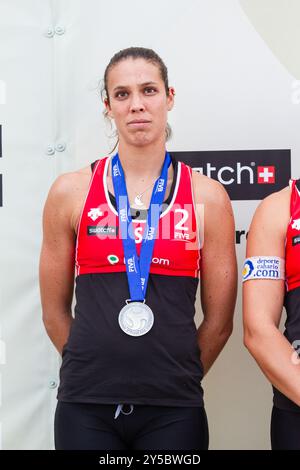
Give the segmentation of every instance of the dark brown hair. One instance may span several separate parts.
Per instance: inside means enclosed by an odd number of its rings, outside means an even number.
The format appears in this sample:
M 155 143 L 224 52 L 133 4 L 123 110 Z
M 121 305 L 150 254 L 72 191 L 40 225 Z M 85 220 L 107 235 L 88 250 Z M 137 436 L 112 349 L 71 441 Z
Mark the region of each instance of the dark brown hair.
M 142 47 L 130 47 L 125 49 L 121 50 L 114 55 L 111 59 L 105 70 L 104 77 L 104 87 L 103 91 L 105 92 L 107 100 L 109 101 L 108 89 L 107 84 L 109 71 L 117 64 L 121 61 L 130 58 L 137 59 L 141 58 L 155 65 L 159 68 L 160 74 L 165 86 L 166 94 L 169 95 L 168 75 L 168 71 L 166 66 L 162 60 L 154 50 Z

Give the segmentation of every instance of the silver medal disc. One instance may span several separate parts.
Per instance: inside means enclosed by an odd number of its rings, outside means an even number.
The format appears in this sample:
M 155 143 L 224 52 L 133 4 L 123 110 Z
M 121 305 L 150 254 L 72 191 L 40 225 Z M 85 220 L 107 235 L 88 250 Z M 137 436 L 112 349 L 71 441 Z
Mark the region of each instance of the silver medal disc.
M 121 329 L 127 334 L 131 336 L 141 336 L 145 334 L 152 328 L 154 321 L 154 316 L 152 311 L 149 306 L 144 303 L 140 302 L 131 302 L 124 306 L 121 310 L 119 314 L 119 324 Z

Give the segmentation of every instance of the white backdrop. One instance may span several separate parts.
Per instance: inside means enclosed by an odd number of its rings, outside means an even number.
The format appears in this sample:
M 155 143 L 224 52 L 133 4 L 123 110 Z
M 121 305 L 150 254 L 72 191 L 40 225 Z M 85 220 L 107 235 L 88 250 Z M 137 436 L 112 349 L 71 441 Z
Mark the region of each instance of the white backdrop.
M 3 176 L 3 205 L 0 209 L 1 233 L 0 386 L 0 443 L 3 449 L 53 449 L 53 418 L 57 390 L 59 359 L 43 328 L 38 285 L 38 262 L 41 240 L 41 224 L 42 210 L 49 187 L 58 174 L 79 168 L 106 154 L 110 147 L 102 115 L 102 105 L 95 88 L 111 56 L 120 49 L 134 45 L 151 47 L 161 55 L 169 69 L 170 83 L 176 88 L 176 105 L 169 118 L 174 135 L 168 146 L 170 151 L 291 148 L 293 176 L 300 176 L 300 145 L 299 126 L 300 120 L 299 27 L 300 9 L 298 0 L 290 0 L 288 9 L 284 0 L 152 0 L 148 6 L 137 0 L 0 0 L 0 123 L 2 127 L 3 156 L 0 160 L 0 172 Z M 241 303 L 239 292 L 234 333 L 222 354 L 204 381 L 206 407 L 210 426 L 210 449 L 269 449 L 269 425 L 272 395 L 270 387 L 242 344 Z M 247 229 L 258 201 L 235 201 L 236 230 Z M 244 257 L 245 244 L 245 238 L 237 249 L 240 268 Z M 197 323 L 201 315 L 198 301 Z

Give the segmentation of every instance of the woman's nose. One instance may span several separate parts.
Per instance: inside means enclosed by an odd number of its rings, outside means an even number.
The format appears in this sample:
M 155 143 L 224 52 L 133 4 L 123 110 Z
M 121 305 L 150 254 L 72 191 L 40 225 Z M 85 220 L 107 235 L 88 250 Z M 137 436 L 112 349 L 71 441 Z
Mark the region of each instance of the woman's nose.
M 130 109 L 133 112 L 140 111 L 144 111 L 145 108 L 142 97 L 141 98 L 140 94 L 132 94 L 131 98 Z

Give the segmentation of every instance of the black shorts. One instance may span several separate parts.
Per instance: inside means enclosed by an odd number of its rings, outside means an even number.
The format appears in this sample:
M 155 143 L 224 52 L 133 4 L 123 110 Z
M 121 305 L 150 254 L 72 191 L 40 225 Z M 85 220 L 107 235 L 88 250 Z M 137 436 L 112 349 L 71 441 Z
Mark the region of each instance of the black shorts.
M 296 411 L 289 411 L 277 408 L 278 407 L 273 406 L 271 422 L 271 438 L 272 450 L 300 450 L 300 413 Z
M 177 407 L 130 405 L 116 405 L 73 403 L 58 401 L 55 416 L 55 450 L 204 450 L 208 449 L 208 425 L 204 407 Z

